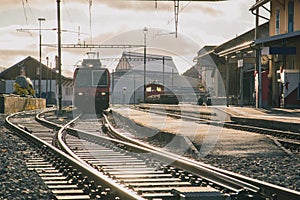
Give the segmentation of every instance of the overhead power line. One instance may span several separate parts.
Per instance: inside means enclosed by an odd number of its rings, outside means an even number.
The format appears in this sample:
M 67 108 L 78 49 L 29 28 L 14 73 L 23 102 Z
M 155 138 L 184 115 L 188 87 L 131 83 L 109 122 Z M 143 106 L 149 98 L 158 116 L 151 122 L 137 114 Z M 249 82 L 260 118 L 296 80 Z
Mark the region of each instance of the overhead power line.
M 25 6 L 24 0 L 22 0 L 22 3 L 24 15 L 26 24 L 28 25 L 28 20 Z M 27 3 L 27 0 L 26 1 Z
M 173 0 L 174 4 L 174 15 L 175 15 L 173 19 L 175 19 L 175 37 L 177 37 L 178 28 L 178 24 L 179 14 L 186 6 L 188 6 L 189 3 L 184 7 L 182 9 L 178 8 L 180 7 L 179 5 L 180 1 L 190 1 L 188 2 L 195 1 L 211 2 L 222 1 L 227 1 L 225 0 Z M 172 1 L 170 0 L 136 0 L 139 1 L 155 1 L 155 8 L 157 8 L 157 2 L 160 1 Z M 170 22 L 170 21 L 168 22 L 169 24 Z M 174 20 L 170 20 L 172 21 Z
M 113 44 L 109 45 L 111 44 L 102 45 L 104 44 L 87 44 L 83 43 L 85 44 L 61 44 L 61 48 L 126 48 L 124 49 L 131 48 L 144 47 L 144 45 L 133 45 L 127 44 L 129 45 L 124 44 L 120 45 Z M 42 44 L 42 46 L 51 47 L 58 47 L 58 45 L 56 44 Z

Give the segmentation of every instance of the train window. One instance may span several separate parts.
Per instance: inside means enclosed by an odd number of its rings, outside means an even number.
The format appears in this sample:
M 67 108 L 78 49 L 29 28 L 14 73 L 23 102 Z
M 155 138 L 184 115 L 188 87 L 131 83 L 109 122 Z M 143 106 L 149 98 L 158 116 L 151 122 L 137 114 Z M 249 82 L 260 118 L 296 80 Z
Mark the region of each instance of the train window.
M 157 92 L 161 92 L 161 90 L 162 92 L 161 87 L 157 87 Z
M 89 71 L 79 70 L 78 70 L 76 74 L 75 81 L 75 85 L 78 87 L 82 87 L 89 86 L 90 84 L 90 74 L 89 76 L 90 72 Z
M 152 88 L 151 87 L 147 87 L 146 90 L 146 92 L 151 92 L 152 90 Z
M 92 85 L 95 86 L 106 86 L 108 83 L 107 72 L 103 70 L 96 70 L 92 71 Z

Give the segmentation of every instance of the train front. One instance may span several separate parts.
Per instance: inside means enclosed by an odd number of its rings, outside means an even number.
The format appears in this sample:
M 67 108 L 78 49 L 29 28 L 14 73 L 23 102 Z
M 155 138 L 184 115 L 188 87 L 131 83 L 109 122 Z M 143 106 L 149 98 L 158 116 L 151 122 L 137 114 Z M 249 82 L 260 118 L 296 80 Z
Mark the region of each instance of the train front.
M 86 113 L 100 113 L 109 107 L 109 98 L 110 78 L 109 71 L 105 68 L 101 68 L 101 64 L 99 59 L 87 59 L 83 61 L 82 66 L 76 68 L 74 74 L 74 104 L 79 111 Z

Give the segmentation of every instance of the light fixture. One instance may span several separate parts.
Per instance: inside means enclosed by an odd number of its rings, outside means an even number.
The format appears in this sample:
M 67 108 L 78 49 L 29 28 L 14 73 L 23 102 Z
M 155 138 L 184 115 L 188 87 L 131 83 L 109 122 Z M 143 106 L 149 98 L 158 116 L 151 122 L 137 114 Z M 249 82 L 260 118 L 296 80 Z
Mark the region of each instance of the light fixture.
M 143 30 L 144 34 L 147 34 L 148 32 L 147 26 L 146 28 L 145 26 Z

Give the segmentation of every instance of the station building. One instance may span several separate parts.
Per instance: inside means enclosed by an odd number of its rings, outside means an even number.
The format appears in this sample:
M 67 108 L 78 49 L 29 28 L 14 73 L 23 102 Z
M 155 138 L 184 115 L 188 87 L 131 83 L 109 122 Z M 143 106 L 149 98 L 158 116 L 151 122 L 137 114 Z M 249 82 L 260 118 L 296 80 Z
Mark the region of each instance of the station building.
M 270 0 L 258 0 L 250 9 L 254 16 L 263 17 L 256 14 L 257 10 L 262 9 L 267 9 L 270 13 L 270 17 L 265 23 L 261 24 L 257 23 L 255 28 L 236 37 L 218 46 L 205 46 L 199 50 L 194 60 L 195 64 L 194 68 L 198 70 L 201 75 L 202 82 L 206 83 L 205 88 L 215 97 L 227 97 L 227 104 L 240 105 L 240 106 L 249 105 L 266 108 L 275 107 L 300 107 L 300 1 L 292 0 L 287 1 L 283 0 L 274 1 Z M 263 5 L 270 2 L 270 10 Z M 225 87 L 225 95 L 222 89 Z
M 170 91 L 174 93 L 179 97 L 181 101 L 186 101 L 195 103 L 197 102 L 196 97 L 191 99 L 189 95 L 183 95 L 186 94 L 195 94 L 194 87 L 197 83 L 190 78 L 187 78 L 179 74 L 176 66 L 171 56 L 164 55 L 146 54 L 146 65 L 144 65 L 144 54 L 135 52 L 123 52 L 122 56 L 119 61 L 115 69 L 112 73 L 112 81 L 111 88 L 112 93 L 111 102 L 113 104 L 132 104 L 136 103 L 143 102 L 144 98 L 144 82 L 146 85 L 152 83 L 164 85 L 165 93 Z M 146 70 L 143 68 L 146 67 Z
M 227 104 L 232 105 L 255 105 L 254 88 L 255 90 L 254 75 L 256 62 L 255 55 L 255 49 L 253 46 L 255 32 L 255 28 L 248 31 L 220 45 L 216 46 L 205 46 L 197 52 L 197 56 L 193 59 L 196 63 L 194 67 L 199 71 L 203 87 L 215 98 L 227 98 Z M 258 27 L 259 29 L 259 37 L 264 38 L 268 36 L 269 24 L 265 23 Z M 266 63 L 262 66 L 266 67 Z
M 262 93 L 269 93 L 267 104 L 270 107 L 300 107 L 300 1 L 296 0 L 278 0 L 274 1 L 270 0 L 258 0 L 250 9 L 251 12 L 255 13 L 260 10 L 265 8 L 265 4 L 270 3 L 269 35 L 268 37 L 255 39 L 255 45 L 260 51 L 259 56 L 261 60 L 265 59 L 269 59 L 269 68 L 265 80 L 262 75 Z M 264 87 L 264 85 L 269 85 L 269 87 Z
M 46 98 L 47 105 L 56 105 L 58 102 L 58 72 L 54 69 L 50 68 L 47 66 L 41 63 L 33 57 L 29 56 L 24 59 L 10 67 L 6 69 L 0 73 L 0 94 L 12 94 L 14 91 L 14 83 L 17 76 L 23 75 L 31 79 L 37 97 L 39 97 L 39 74 L 41 74 L 41 98 Z M 71 105 L 73 96 L 73 81 L 71 77 L 67 77 L 62 74 L 62 105 Z M 41 66 L 41 73 L 37 72 Z

